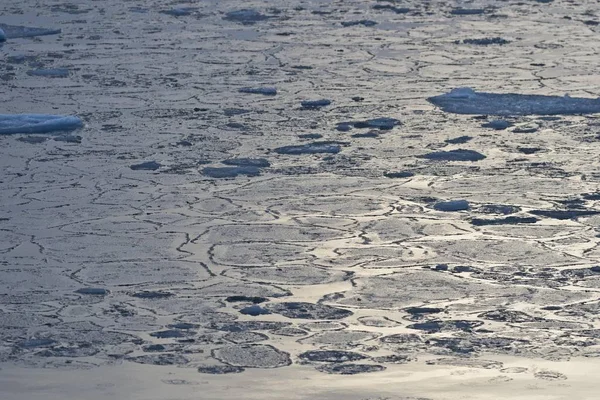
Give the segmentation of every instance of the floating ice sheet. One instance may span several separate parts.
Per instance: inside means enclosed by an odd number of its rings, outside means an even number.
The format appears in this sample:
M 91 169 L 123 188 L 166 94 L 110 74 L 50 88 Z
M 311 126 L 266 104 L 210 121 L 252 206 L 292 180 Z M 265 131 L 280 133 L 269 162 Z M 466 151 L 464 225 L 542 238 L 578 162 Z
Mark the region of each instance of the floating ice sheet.
M 27 71 L 27 74 L 31 76 L 40 76 L 54 78 L 64 78 L 69 76 L 69 70 L 65 68 L 53 68 L 51 69 L 39 69 Z
M 574 98 L 567 96 L 528 95 L 511 93 L 503 94 L 476 92 L 470 88 L 457 88 L 446 94 L 428 98 L 429 102 L 439 107 L 444 111 L 459 114 L 513 115 L 568 115 L 596 113 L 600 113 L 600 99 L 584 98 Z
M 19 26 L 4 24 L 0 24 L 0 28 L 5 34 L 5 39 L 20 38 L 40 36 L 58 34 L 62 33 L 60 29 L 55 29 L 35 28 L 31 27 Z
M 70 131 L 82 127 L 83 123 L 80 118 L 72 116 L 46 115 L 42 114 L 28 114 L 12 115 L 0 114 L 0 135 L 24 133 L 49 133 L 59 131 Z

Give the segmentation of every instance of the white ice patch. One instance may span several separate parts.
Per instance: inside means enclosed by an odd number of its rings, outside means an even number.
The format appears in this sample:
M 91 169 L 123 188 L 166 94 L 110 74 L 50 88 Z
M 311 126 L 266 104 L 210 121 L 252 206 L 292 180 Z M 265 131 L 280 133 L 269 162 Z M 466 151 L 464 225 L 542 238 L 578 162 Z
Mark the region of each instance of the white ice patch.
M 28 114 L 12 115 L 0 114 L 0 135 L 23 133 L 49 133 L 57 131 L 68 131 L 76 129 L 83 126 L 83 122 L 80 118 L 72 116 L 47 115 L 41 114 Z

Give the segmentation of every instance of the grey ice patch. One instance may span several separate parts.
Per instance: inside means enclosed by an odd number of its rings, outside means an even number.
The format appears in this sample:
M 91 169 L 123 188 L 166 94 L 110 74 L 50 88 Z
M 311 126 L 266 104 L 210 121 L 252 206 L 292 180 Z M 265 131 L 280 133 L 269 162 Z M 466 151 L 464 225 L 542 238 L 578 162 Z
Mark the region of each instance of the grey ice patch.
M 459 114 L 512 115 L 570 115 L 596 113 L 600 113 L 600 99 L 584 98 L 574 98 L 566 96 L 527 95 L 510 93 L 504 94 L 477 92 L 470 88 L 456 88 L 445 94 L 428 98 L 429 102 L 439 107 L 444 111 Z
M 65 78 L 69 76 L 69 70 L 65 68 L 53 68 L 51 69 L 39 69 L 27 71 L 27 74 L 31 76 L 37 76 L 53 78 Z
M 239 92 L 244 93 L 255 94 L 259 94 L 267 96 L 274 96 L 278 93 L 277 92 L 276 88 L 272 87 L 259 87 L 255 88 L 251 87 L 246 87 L 239 89 Z
M 316 369 L 321 372 L 332 374 L 353 375 L 363 373 L 367 373 L 378 372 L 382 371 L 386 369 L 383 365 L 361 364 L 325 364 L 327 365 L 318 366 Z
M 241 175 L 252 177 L 260 175 L 260 168 L 253 166 L 237 166 L 233 167 L 207 167 L 202 170 L 202 173 L 207 176 L 213 178 L 235 178 Z
M 5 39 L 22 38 L 59 34 L 61 33 L 61 29 L 53 29 L 35 28 L 22 26 L 18 26 L 5 24 L 0 23 L 0 28 L 4 33 Z
M 280 314 L 288 318 L 301 319 L 331 319 L 336 320 L 345 318 L 353 314 L 351 311 L 322 304 L 318 304 L 301 302 L 284 302 L 280 303 L 274 303 L 267 306 L 269 310 L 275 313 Z
M 235 367 L 260 368 L 276 368 L 286 366 L 291 364 L 291 360 L 288 353 L 281 351 L 270 345 L 254 344 L 244 344 L 242 345 L 226 346 L 213 351 L 213 357 L 222 362 Z
M 274 149 L 275 152 L 279 154 L 297 155 L 308 154 L 315 154 L 324 153 L 335 154 L 341 152 L 341 147 L 339 143 L 335 142 L 315 142 L 302 145 L 295 145 L 285 146 Z

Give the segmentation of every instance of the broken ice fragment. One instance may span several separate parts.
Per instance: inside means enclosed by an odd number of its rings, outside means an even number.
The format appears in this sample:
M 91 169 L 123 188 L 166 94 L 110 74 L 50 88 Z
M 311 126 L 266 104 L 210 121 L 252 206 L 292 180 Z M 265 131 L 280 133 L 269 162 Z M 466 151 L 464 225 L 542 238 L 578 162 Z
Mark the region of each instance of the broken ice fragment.
M 325 99 L 321 99 L 319 100 L 314 100 L 302 101 L 301 104 L 303 108 L 308 109 L 316 109 L 327 106 L 331 104 L 331 100 Z
M 76 293 L 87 295 L 94 295 L 103 296 L 108 294 L 110 292 L 106 289 L 102 288 L 83 288 L 76 290 Z
M 434 204 L 433 208 L 438 211 L 443 211 L 447 212 L 469 210 L 469 203 L 465 200 L 453 200 L 451 201 L 439 202 Z
M 270 167 L 270 163 L 268 160 L 261 158 L 237 158 L 233 159 L 227 159 L 221 162 L 226 165 L 231 165 L 245 167 L 254 167 L 261 168 Z
M 160 11 L 161 13 L 169 15 L 178 17 L 179 16 L 188 16 L 192 14 L 195 10 L 196 12 L 197 8 L 191 7 L 183 7 L 181 8 L 172 8 L 174 9 Z
M 391 130 L 396 126 L 401 124 L 399 120 L 392 118 L 383 117 L 381 118 L 377 118 L 364 121 L 360 121 L 354 122 L 354 128 L 375 128 L 383 130 Z
M 492 38 L 488 38 L 470 39 L 464 39 L 462 42 L 463 44 L 474 45 L 488 46 L 489 45 L 504 45 L 509 43 L 511 42 L 507 40 L 500 37 L 496 37 Z M 460 42 L 461 41 L 457 41 L 454 43 L 459 44 Z
M 27 71 L 27 74 L 31 76 L 39 76 L 55 78 L 61 78 L 68 77 L 69 75 L 69 70 L 64 68 L 56 68 L 52 69 L 40 69 Z
M 260 94 L 268 96 L 273 96 L 277 94 L 277 92 L 276 88 L 272 87 L 262 87 L 254 88 L 250 87 L 247 87 L 239 89 L 239 92 L 244 93 L 256 94 Z
M 504 94 L 477 92 L 470 88 L 457 88 L 446 94 L 427 98 L 429 102 L 441 108 L 443 111 L 460 114 L 512 115 L 556 115 L 560 114 L 567 115 L 595 113 L 600 113 L 600 99 L 584 98 L 577 98 L 564 96 L 527 95 L 510 93 Z
M 256 316 L 270 314 L 272 313 L 268 310 L 264 308 L 257 305 L 254 305 L 243 308 L 239 312 L 245 315 Z
M 34 28 L 21 26 L 17 26 L 5 24 L 0 24 L 0 28 L 4 33 L 6 39 L 21 38 L 40 36 L 58 34 L 62 33 L 60 29 L 54 29 Z
M 162 165 L 154 161 L 147 161 L 149 162 L 145 162 L 138 164 L 131 165 L 130 168 L 133 170 L 147 170 L 154 171 L 160 168 L 161 166 Z
M 203 174 L 210 177 L 215 178 L 234 178 L 240 175 L 251 176 L 256 176 L 260 175 L 260 168 L 253 166 L 235 166 L 233 167 L 207 167 L 202 170 Z
M 223 19 L 244 24 L 245 25 L 250 25 L 267 19 L 272 18 L 252 9 L 240 9 L 242 10 L 237 10 L 226 13 L 225 17 Z
M 82 127 L 83 123 L 80 118 L 72 116 L 46 115 L 42 114 L 20 114 L 16 115 L 0 114 L 0 135 L 23 133 L 49 133 L 57 131 L 70 131 Z
M 426 154 L 418 157 L 432 160 L 445 161 L 479 161 L 487 158 L 482 154 L 476 151 L 471 150 L 457 149 L 458 150 L 443 151 L 439 151 Z
M 275 153 L 282 154 L 297 155 L 306 154 L 329 153 L 334 154 L 339 153 L 341 149 L 340 145 L 336 142 L 314 142 L 309 144 L 301 145 L 297 145 L 285 146 L 274 149 Z
M 365 20 L 367 19 L 363 20 L 345 21 L 341 22 L 342 26 L 347 27 L 362 25 L 368 27 L 369 27 L 373 26 L 377 24 L 377 22 L 370 20 Z
M 481 125 L 481 127 L 486 128 L 490 128 L 496 130 L 504 130 L 513 125 L 509 121 L 503 120 L 494 120 L 489 122 L 488 122 Z

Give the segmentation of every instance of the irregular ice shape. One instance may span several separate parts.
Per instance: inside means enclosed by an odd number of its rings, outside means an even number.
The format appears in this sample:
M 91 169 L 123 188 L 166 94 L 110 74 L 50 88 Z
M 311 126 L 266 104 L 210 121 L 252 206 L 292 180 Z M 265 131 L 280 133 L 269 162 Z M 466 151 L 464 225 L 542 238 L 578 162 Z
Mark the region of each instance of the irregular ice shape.
M 484 46 L 493 45 L 504 45 L 509 43 L 511 42 L 507 40 L 500 37 L 495 37 L 491 38 L 469 39 L 465 39 L 461 42 L 464 44 L 473 45 L 480 45 Z M 457 43 L 461 43 L 458 41 L 454 42 Z
M 301 102 L 301 106 L 306 109 L 316 109 L 327 106 L 331 104 L 331 100 L 325 99 L 321 99 L 319 100 L 313 100 L 303 101 Z
M 0 42 L 3 42 L 7 40 L 7 38 L 5 33 L 0 27 Z
M 249 87 L 245 87 L 240 89 L 239 88 L 239 92 L 244 93 L 256 94 L 260 94 L 268 96 L 273 96 L 277 94 L 277 92 L 276 88 L 272 87 L 261 87 L 255 88 Z
M 250 25 L 262 21 L 269 19 L 270 17 L 252 9 L 243 9 L 227 12 L 223 19 L 241 23 L 245 25 Z
M 61 33 L 61 29 L 52 29 L 36 28 L 4 24 L 0 24 L 0 28 L 5 34 L 6 39 L 19 38 L 23 38 L 39 36 L 59 34 Z
M 361 20 L 345 21 L 341 22 L 342 26 L 346 27 L 350 27 L 354 26 L 361 25 L 368 27 L 370 27 L 376 25 L 377 23 L 376 21 L 368 20 L 365 19 Z
M 377 4 L 372 7 L 373 9 L 378 10 L 387 10 L 392 11 L 398 14 L 403 14 L 407 13 L 411 11 L 411 9 L 407 8 L 401 8 L 390 5 L 385 5 Z
M 222 161 L 223 164 L 228 165 L 238 166 L 245 167 L 254 167 L 261 168 L 270 167 L 270 162 L 263 158 L 236 158 L 232 159 L 227 159 Z
M 315 142 L 302 145 L 297 145 L 285 146 L 274 149 L 275 153 L 282 154 L 297 155 L 306 154 L 329 153 L 334 154 L 339 153 L 341 149 L 340 145 L 335 142 Z
M 147 161 L 149 162 L 144 162 L 139 164 L 135 164 L 130 166 L 130 169 L 135 170 L 148 170 L 153 171 L 158 170 L 161 166 L 162 165 L 154 161 Z
M 478 161 L 482 160 L 486 158 L 484 155 L 476 151 L 471 150 L 457 149 L 458 150 L 443 151 L 439 151 L 426 154 L 418 157 L 432 160 L 445 161 Z
M 433 208 L 438 211 L 444 211 L 448 212 L 453 211 L 461 211 L 469 209 L 469 203 L 465 200 L 454 200 L 450 201 L 440 202 L 434 204 Z
M 234 178 L 240 175 L 252 176 L 256 176 L 260 175 L 260 168 L 253 166 L 235 166 L 233 167 L 207 167 L 202 170 L 203 174 L 210 177 L 215 178 Z
M 191 7 L 183 7 L 179 8 L 172 8 L 174 9 L 160 11 L 161 13 L 169 15 L 178 17 L 179 16 L 188 16 L 192 14 L 192 12 L 197 11 L 197 8 Z
M 513 125 L 511 122 L 504 120 L 499 119 L 501 120 L 493 120 L 489 122 L 482 124 L 481 127 L 494 129 L 495 130 L 504 130 Z
M 42 114 L 20 114 L 16 115 L 0 114 L 0 135 L 23 133 L 49 133 L 57 131 L 70 131 L 82 127 L 83 123 L 81 119 L 77 117 L 71 116 L 48 115 Z
M 40 69 L 27 71 L 27 74 L 31 76 L 39 76 L 55 78 L 64 78 L 69 76 L 69 70 L 65 68 L 55 68 L 53 69 Z
M 577 114 L 600 113 L 600 99 L 584 98 L 576 98 L 565 96 L 526 95 L 513 93 L 503 94 L 477 92 L 469 88 L 457 88 L 448 93 L 426 99 L 431 103 L 439 107 L 444 111 L 459 114 L 512 115 L 572 115 Z
M 445 140 L 446 143 L 453 144 L 463 144 L 473 139 L 473 137 L 467 136 L 462 136 L 454 138 Z
M 452 10 L 451 10 L 450 14 L 455 15 L 478 15 L 483 14 L 485 13 L 485 9 L 470 9 L 460 8 L 456 8 Z
M 391 130 L 396 126 L 402 124 L 399 120 L 392 118 L 384 117 L 379 118 L 371 119 L 363 121 L 354 122 L 354 128 L 375 128 L 383 130 Z

